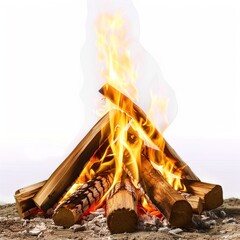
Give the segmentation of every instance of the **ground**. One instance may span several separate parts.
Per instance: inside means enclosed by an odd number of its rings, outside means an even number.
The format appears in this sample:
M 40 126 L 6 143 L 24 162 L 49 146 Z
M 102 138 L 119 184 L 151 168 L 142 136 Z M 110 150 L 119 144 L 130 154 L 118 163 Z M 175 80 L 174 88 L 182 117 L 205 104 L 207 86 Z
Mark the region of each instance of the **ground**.
M 35 239 L 50 240 L 85 239 L 89 240 L 92 239 L 110 239 L 115 240 L 120 239 L 133 240 L 150 239 L 148 240 L 161 239 L 193 239 L 197 240 L 208 239 L 240 239 L 240 199 L 231 198 L 225 200 L 223 205 L 218 209 L 208 212 L 203 213 L 201 216 L 194 216 L 193 221 L 193 226 L 186 229 L 178 230 L 171 232 L 174 228 L 163 226 L 157 227 L 151 227 L 156 231 L 139 231 L 135 233 L 128 233 L 111 235 L 107 230 L 103 231 L 106 228 L 104 220 L 99 218 L 99 216 L 94 219 L 95 216 L 90 218 L 93 225 L 86 227 L 80 225 L 76 225 L 68 230 L 61 227 L 55 226 L 52 220 L 43 218 L 39 216 L 29 220 L 24 220 L 19 218 L 17 213 L 15 204 L 0 205 L 0 240 L 21 239 Z

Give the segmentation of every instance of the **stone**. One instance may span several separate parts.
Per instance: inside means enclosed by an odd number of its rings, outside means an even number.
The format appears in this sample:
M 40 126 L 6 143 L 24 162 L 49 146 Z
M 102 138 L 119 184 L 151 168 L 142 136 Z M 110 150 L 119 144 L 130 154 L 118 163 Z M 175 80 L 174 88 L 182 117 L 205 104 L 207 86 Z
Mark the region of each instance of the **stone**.
M 175 228 L 177 229 L 173 229 L 169 231 L 169 233 L 175 235 L 180 233 L 184 231 L 180 228 Z
M 228 219 L 224 219 L 222 222 L 223 224 L 232 223 L 236 223 L 236 219 L 234 218 L 226 218 Z

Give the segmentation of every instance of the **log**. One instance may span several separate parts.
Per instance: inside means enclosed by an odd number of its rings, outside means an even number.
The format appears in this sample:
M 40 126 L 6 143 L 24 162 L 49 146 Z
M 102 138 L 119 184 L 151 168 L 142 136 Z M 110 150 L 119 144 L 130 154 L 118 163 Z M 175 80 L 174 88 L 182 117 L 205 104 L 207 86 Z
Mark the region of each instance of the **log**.
M 190 224 L 192 217 L 192 209 L 191 205 L 187 202 L 185 198 L 170 186 L 169 184 L 157 170 L 155 170 L 151 163 L 147 160 L 145 156 L 142 155 L 141 164 L 141 172 L 140 174 L 141 182 L 140 182 L 144 190 L 152 202 L 160 211 L 164 215 L 171 225 L 178 227 L 184 227 Z
M 102 94 L 113 103 L 119 107 L 123 111 L 133 119 L 141 126 L 145 133 L 159 149 L 159 153 L 164 154 L 166 150 L 168 154 L 171 153 L 174 158 L 175 162 L 175 166 L 176 170 L 180 168 L 182 169 L 183 177 L 187 179 L 196 180 L 200 180 L 191 169 L 176 153 L 170 146 L 165 140 L 161 134 L 154 126 L 150 121 L 144 111 L 139 107 L 129 98 L 120 92 L 109 84 L 106 84 L 98 91 Z
M 94 204 L 96 204 L 103 196 L 111 186 L 113 179 L 113 174 L 109 174 L 107 175 L 101 175 L 91 180 L 84 184 L 75 191 L 70 197 L 65 200 L 59 205 L 56 208 L 53 215 L 53 219 L 55 224 L 60 226 L 69 227 L 75 224 L 80 218 L 82 214 Z
M 47 181 L 43 181 L 38 183 L 19 189 L 15 192 L 15 197 L 18 214 L 19 214 L 20 218 L 25 218 L 29 217 L 33 214 L 35 214 L 37 213 L 39 209 L 36 205 L 33 200 L 33 198 L 39 191 L 44 185 L 46 182 Z
M 222 205 L 223 203 L 223 191 L 221 186 L 219 185 L 203 182 L 196 181 L 184 179 L 182 179 L 181 182 L 186 186 L 187 192 L 191 193 L 192 194 L 201 198 L 203 202 L 203 206 L 204 210 L 211 210 L 216 208 Z
M 137 230 L 138 217 L 137 212 L 137 202 L 135 190 L 129 179 L 125 179 L 124 184 L 120 183 L 117 183 L 112 190 L 109 195 L 106 202 L 106 211 L 108 228 L 112 234 L 127 232 L 133 232 Z
M 198 196 L 190 195 L 191 196 L 187 196 L 185 197 L 187 201 L 188 201 L 192 208 L 193 212 L 197 214 L 201 214 L 203 210 L 203 200 L 199 197 Z
M 61 164 L 52 174 L 43 187 L 36 195 L 33 199 L 37 206 L 47 212 L 48 209 L 52 208 L 55 203 L 57 203 L 60 198 L 71 185 L 77 178 L 83 169 L 86 164 L 102 142 L 107 138 L 110 131 L 109 119 L 114 116 L 116 111 L 111 111 L 101 118 L 96 124 L 81 141 L 65 160 Z M 104 129 L 104 131 L 101 130 Z

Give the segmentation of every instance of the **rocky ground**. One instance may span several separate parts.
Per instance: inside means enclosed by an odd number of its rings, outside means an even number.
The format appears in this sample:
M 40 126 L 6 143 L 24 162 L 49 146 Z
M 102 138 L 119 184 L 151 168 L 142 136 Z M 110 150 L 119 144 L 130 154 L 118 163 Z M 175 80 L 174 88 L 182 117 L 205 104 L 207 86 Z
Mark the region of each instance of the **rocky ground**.
M 219 208 L 213 211 L 204 212 L 201 216 L 193 216 L 193 225 L 186 229 L 176 229 L 172 228 L 165 222 L 160 222 L 157 218 L 145 216 L 139 219 L 139 231 L 135 233 L 128 233 L 111 235 L 108 230 L 106 222 L 106 219 L 103 214 L 104 210 L 100 209 L 96 212 L 90 214 L 84 219 L 81 225 L 75 225 L 69 229 L 65 229 L 61 227 L 55 226 L 52 220 L 43 218 L 39 216 L 29 220 L 23 220 L 18 217 L 15 204 L 9 204 L 0 206 L 0 240 L 19 239 L 42 239 L 51 240 L 56 239 L 60 240 L 75 239 L 106 239 L 113 240 L 121 239 L 136 240 L 147 239 L 151 240 L 158 239 L 226 239 L 240 239 L 240 199 L 232 198 L 224 201 L 224 204 Z

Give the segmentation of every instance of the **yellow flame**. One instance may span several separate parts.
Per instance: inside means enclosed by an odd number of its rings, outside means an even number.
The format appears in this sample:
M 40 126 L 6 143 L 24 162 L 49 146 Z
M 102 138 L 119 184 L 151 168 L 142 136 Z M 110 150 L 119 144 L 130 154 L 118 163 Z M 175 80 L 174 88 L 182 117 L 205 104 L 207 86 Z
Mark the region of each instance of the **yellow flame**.
M 67 194 L 68 196 L 76 190 L 73 188 L 79 186 L 99 173 L 108 170 L 114 170 L 114 180 L 112 186 L 121 180 L 123 173 L 123 164 L 129 170 L 136 181 L 139 181 L 139 174 L 141 162 L 141 156 L 144 143 L 149 146 L 149 149 L 157 149 L 160 154 L 156 159 L 155 152 L 148 152 L 155 168 L 160 171 L 165 178 L 174 188 L 178 190 L 183 188 L 180 183 L 181 171 L 174 168 L 174 161 L 165 155 L 164 151 L 165 145 L 165 141 L 161 135 L 153 144 L 151 140 L 151 135 L 154 134 L 154 126 L 146 126 L 152 129 L 148 135 L 143 131 L 142 126 L 145 122 L 139 123 L 129 118 L 125 113 L 118 111 L 114 115 L 109 117 L 110 121 L 110 133 L 108 139 L 109 144 L 102 155 L 94 155 L 87 164 L 76 182 Z M 128 25 L 120 12 L 114 13 L 108 13 L 100 15 L 95 23 L 95 27 L 97 40 L 98 59 L 101 64 L 101 75 L 105 81 L 136 102 L 138 98 L 138 93 L 135 84 L 137 77 L 137 73 L 134 66 L 130 50 L 133 43 L 128 38 Z M 152 96 L 153 105 L 159 107 L 161 113 L 165 116 L 167 106 L 168 102 L 154 96 Z M 106 101 L 105 112 L 108 111 L 111 116 L 110 110 L 117 107 L 110 103 L 110 101 Z M 133 136 L 138 139 L 131 141 L 131 137 L 130 128 L 137 134 Z M 114 94 L 117 103 L 120 102 L 120 95 Z M 126 108 L 131 110 L 134 106 L 128 105 Z M 154 114 L 154 108 L 150 108 L 150 113 Z M 164 119 L 167 127 L 167 119 Z M 146 200 L 142 203 L 146 206 Z
M 95 23 L 95 27 L 97 39 L 98 59 L 102 64 L 101 74 L 105 81 L 118 89 L 122 92 L 128 95 L 132 98 L 136 100 L 138 96 L 137 91 L 135 87 L 135 83 L 137 76 L 131 57 L 131 53 L 130 50 L 132 43 L 128 38 L 127 33 L 127 23 L 122 16 L 121 13 L 116 13 L 114 14 L 106 14 L 100 15 Z

